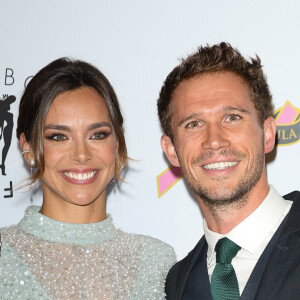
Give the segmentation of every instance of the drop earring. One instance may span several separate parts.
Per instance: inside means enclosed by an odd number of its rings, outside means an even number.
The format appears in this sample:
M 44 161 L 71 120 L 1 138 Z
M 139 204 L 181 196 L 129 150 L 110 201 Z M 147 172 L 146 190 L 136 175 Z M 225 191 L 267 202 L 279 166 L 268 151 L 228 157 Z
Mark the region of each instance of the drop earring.
M 27 161 L 31 168 L 32 169 L 33 168 L 35 164 L 35 160 L 30 158 L 28 158 Z M 30 151 L 29 150 L 25 150 L 21 153 L 21 157 L 22 156 L 26 153 L 30 153 Z
M 30 167 L 30 176 L 32 179 L 32 177 L 34 173 L 35 160 L 30 158 L 29 158 L 26 160 Z M 29 150 L 25 150 L 21 153 L 21 157 L 22 156 L 26 153 L 30 153 L 30 151 Z M 30 182 L 28 189 L 29 187 L 29 191 L 32 190 L 32 185 Z
M 33 161 L 32 159 L 30 162 L 30 183 L 28 189 L 29 187 L 29 191 L 33 190 L 32 179 L 34 172 L 34 167 L 33 167 L 35 163 L 34 159 Z
M 35 160 L 33 159 L 27 159 L 27 161 L 31 167 L 32 169 L 35 164 Z
M 21 157 L 22 156 L 26 153 L 30 153 L 30 151 L 29 150 L 25 150 L 21 153 Z
M 113 177 L 111 179 L 110 183 L 111 185 L 115 184 L 115 175 L 113 175 Z

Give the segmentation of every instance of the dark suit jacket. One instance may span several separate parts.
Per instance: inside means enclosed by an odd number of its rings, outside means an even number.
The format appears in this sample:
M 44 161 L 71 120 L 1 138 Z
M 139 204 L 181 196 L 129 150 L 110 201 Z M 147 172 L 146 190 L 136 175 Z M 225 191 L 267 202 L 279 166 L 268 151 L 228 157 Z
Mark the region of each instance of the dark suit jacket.
M 279 300 L 300 299 L 300 191 L 295 191 L 283 197 L 286 199 L 292 200 L 293 204 L 290 211 L 281 227 L 281 231 L 277 233 L 278 237 L 274 243 L 263 267 L 261 279 L 259 280 L 252 276 L 253 281 L 259 281 L 254 284 L 253 296 L 246 296 L 242 294 L 241 299 L 250 300 L 254 299 L 259 300 Z M 166 284 L 166 292 L 168 300 L 179 300 L 183 299 L 187 284 L 190 278 L 191 274 L 196 274 L 199 279 L 199 284 L 197 288 L 200 288 L 203 292 L 198 300 L 208 300 L 212 299 L 208 276 L 206 259 L 207 255 L 207 244 L 205 238 L 203 237 L 193 250 L 182 260 L 173 266 L 167 277 Z M 192 272 L 194 267 L 197 267 L 197 272 Z M 185 295 L 185 299 L 193 299 L 186 297 Z

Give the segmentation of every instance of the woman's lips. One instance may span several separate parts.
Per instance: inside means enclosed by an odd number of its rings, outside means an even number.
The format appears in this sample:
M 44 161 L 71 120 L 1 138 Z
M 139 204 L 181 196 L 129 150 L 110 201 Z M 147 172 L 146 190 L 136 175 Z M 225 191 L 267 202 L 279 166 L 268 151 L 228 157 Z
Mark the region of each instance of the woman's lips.
M 75 170 L 71 169 L 73 170 L 66 170 L 60 171 L 61 176 L 66 180 L 74 184 L 88 184 L 94 182 L 97 177 L 100 171 L 99 169 L 94 170 L 96 169 Z

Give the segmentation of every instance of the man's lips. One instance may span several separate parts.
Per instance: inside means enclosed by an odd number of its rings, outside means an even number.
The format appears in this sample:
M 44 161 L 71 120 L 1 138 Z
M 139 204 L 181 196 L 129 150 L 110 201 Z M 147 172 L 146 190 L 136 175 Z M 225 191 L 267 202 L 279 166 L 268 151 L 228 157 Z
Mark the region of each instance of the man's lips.
M 207 170 L 223 170 L 234 166 L 238 164 L 239 161 L 222 161 L 220 162 L 215 162 L 203 165 L 202 164 L 202 168 L 206 169 Z
M 100 170 L 98 169 L 83 169 L 77 170 L 71 169 L 73 170 L 67 169 L 69 170 L 64 170 L 60 171 L 61 176 L 68 181 L 72 183 L 79 184 L 83 184 L 90 183 L 94 181 L 98 175 Z

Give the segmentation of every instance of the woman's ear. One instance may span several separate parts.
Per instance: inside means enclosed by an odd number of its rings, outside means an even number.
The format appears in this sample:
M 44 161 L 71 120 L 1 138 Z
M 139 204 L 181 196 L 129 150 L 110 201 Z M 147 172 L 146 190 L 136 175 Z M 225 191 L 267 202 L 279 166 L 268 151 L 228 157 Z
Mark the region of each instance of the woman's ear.
M 24 133 L 21 133 L 19 139 L 20 145 L 22 150 L 22 154 L 21 154 L 24 158 L 26 162 L 30 167 L 34 167 L 35 165 L 35 161 L 34 156 L 30 143 L 28 142 L 27 141 Z

